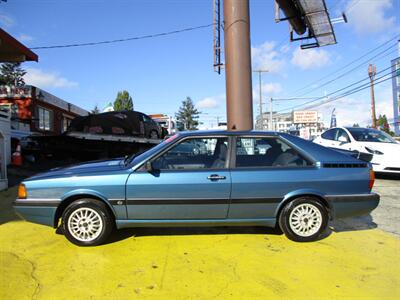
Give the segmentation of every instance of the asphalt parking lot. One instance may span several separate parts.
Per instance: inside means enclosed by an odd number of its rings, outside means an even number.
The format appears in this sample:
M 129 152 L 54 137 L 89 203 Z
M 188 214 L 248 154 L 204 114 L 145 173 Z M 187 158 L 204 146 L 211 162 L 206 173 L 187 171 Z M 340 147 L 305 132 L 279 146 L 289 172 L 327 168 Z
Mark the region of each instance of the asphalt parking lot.
M 16 186 L 0 193 L 0 299 L 182 299 L 266 299 L 270 298 L 291 299 L 400 299 L 400 181 L 385 178 L 376 180 L 375 191 L 381 194 L 381 204 L 371 215 L 337 221 L 331 224 L 331 229 L 322 240 L 312 243 L 294 243 L 275 230 L 262 228 L 223 228 L 137 229 L 123 230 L 115 233 L 108 244 L 91 248 L 80 248 L 70 243 L 52 228 L 22 221 L 12 212 L 11 203 L 16 193 Z

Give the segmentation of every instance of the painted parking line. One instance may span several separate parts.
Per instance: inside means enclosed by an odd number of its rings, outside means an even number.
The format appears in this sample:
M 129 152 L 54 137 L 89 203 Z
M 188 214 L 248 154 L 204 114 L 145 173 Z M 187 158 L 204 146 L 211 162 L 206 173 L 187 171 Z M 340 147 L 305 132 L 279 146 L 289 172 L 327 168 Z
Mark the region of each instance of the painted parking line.
M 297 299 L 328 299 L 341 298 L 374 299 L 400 299 L 400 239 L 377 229 L 332 233 L 323 240 L 312 243 L 297 243 L 289 241 L 285 236 L 261 228 L 199 229 L 142 229 L 122 231 L 115 235 L 113 243 L 91 248 L 83 248 L 72 245 L 61 235 L 56 235 L 51 228 L 22 221 L 14 221 L 0 225 L 1 258 L 0 263 L 0 299 L 196 299 L 263 299 L 274 298 Z

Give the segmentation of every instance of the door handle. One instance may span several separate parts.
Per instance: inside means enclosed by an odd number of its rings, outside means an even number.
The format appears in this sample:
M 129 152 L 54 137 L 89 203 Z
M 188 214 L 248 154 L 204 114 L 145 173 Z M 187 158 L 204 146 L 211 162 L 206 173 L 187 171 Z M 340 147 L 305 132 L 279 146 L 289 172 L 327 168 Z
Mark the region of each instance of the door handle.
M 208 175 L 207 179 L 213 181 L 221 180 L 225 180 L 226 178 L 226 176 L 221 176 L 217 174 L 213 174 L 209 176 Z

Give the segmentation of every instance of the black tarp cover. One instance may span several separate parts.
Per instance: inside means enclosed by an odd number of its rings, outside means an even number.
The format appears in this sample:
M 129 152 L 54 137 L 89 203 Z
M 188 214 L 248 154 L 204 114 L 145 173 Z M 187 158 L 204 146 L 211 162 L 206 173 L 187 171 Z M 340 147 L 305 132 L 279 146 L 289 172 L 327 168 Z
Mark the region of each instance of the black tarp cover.
M 144 131 L 141 113 L 134 111 L 115 111 L 113 112 L 109 112 L 78 117 L 74 118 L 69 126 L 68 131 L 98 134 L 105 134 L 136 135 L 143 135 Z

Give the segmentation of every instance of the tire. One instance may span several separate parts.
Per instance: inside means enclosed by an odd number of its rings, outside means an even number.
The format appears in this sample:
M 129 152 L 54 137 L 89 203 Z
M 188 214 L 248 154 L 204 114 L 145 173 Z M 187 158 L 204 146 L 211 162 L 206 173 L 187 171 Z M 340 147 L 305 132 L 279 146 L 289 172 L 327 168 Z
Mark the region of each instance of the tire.
M 326 229 L 328 225 L 328 218 L 329 220 L 328 212 L 324 205 L 318 200 L 312 197 L 300 197 L 286 204 L 279 215 L 279 225 L 281 229 L 289 239 L 298 242 L 309 242 L 317 240 Z
M 104 243 L 114 228 L 114 220 L 112 216 L 104 203 L 96 200 L 86 199 L 82 199 L 73 202 L 65 209 L 62 215 L 62 227 L 65 235 L 68 240 L 73 243 L 80 246 L 95 246 Z
M 158 131 L 153 130 L 151 131 L 150 132 L 149 138 L 152 139 L 158 139 L 159 137 L 158 133 L 156 132 Z

